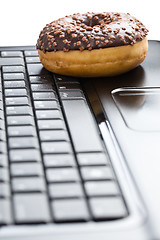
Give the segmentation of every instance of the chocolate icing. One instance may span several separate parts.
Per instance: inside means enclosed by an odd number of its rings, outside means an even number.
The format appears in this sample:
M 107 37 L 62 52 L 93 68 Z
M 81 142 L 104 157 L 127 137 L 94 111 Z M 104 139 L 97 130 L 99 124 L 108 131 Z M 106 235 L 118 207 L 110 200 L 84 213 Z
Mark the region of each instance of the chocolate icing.
M 128 45 L 132 45 L 139 41 L 143 40 L 147 36 L 148 31 L 144 25 L 140 21 L 133 17 L 128 13 L 127 14 L 123 13 L 105 12 L 103 13 L 97 13 L 75 14 L 61 18 L 50 23 L 46 25 L 40 33 L 39 38 L 37 41 L 37 48 L 45 52 L 48 51 L 54 51 L 61 50 L 65 51 L 74 50 L 81 50 L 79 51 L 119 46 Z

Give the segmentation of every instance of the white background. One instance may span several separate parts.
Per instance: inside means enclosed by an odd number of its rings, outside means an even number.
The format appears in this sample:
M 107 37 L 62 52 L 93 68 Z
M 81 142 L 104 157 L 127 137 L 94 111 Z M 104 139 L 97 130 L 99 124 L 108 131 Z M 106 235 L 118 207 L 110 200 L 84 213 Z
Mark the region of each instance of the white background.
M 0 0 L 0 46 L 23 45 L 35 45 L 40 31 L 46 24 L 60 17 L 74 13 L 78 12 L 83 13 L 90 11 L 91 12 L 105 12 L 112 11 L 129 13 L 139 19 L 149 30 L 148 39 L 160 40 L 160 13 L 159 0 L 95 0 L 27 0 L 9 0 Z

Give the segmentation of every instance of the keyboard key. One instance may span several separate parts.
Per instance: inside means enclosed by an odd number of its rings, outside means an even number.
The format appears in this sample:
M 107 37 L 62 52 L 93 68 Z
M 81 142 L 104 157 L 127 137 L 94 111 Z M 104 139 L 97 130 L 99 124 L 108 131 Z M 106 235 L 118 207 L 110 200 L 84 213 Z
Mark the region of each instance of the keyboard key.
M 0 66 L 13 65 L 11 66 L 18 65 L 24 65 L 24 61 L 23 58 L 19 58 L 18 56 L 18 58 L 14 57 L 14 58 L 7 57 L 3 58 L 5 57 L 0 57 Z
M 44 155 L 44 163 L 46 168 L 49 167 L 74 167 L 76 164 L 74 157 L 72 154 L 50 154 L 48 155 Z
M 2 68 L 4 73 L 10 73 L 17 72 L 22 73 L 20 72 L 24 73 L 25 72 L 25 68 L 22 66 L 5 66 Z
M 41 145 L 43 154 L 54 153 L 71 153 L 72 151 L 71 144 L 68 142 L 42 142 Z
M 25 105 L 29 105 L 29 102 L 28 97 L 15 97 L 9 98 L 11 97 L 7 98 L 9 97 L 5 98 L 6 107 L 7 106 L 12 106 L 19 105 L 17 106 Z
M 13 177 L 17 177 L 34 176 L 43 176 L 43 172 L 42 165 L 39 163 L 15 163 L 10 165 L 11 167 L 10 172 L 11 170 L 11 176 Z
M 36 129 L 32 126 L 24 126 L 26 127 L 18 126 L 11 126 L 13 127 L 8 127 L 8 136 L 11 137 L 15 137 L 22 136 L 20 137 L 27 136 L 36 136 Z
M 84 94 L 80 91 L 76 90 L 77 91 L 66 91 L 62 90 L 64 91 L 61 90 L 60 92 L 60 96 L 62 100 L 75 99 L 85 99 L 85 98 Z
M 1 108 L 0 111 L 0 120 L 4 120 L 4 116 L 3 115 L 4 112 Z
M 81 90 L 81 87 L 79 83 L 59 83 L 59 81 L 57 84 L 59 91 L 63 90 L 61 91 L 66 90 Z
M 54 200 L 52 203 L 52 207 L 54 215 L 55 221 L 58 222 L 76 221 L 86 221 L 89 219 L 89 215 L 88 211 L 87 206 L 83 198 L 79 199 Z
M 6 136 L 5 131 L 4 129 L 0 129 L 0 141 L 5 141 L 6 140 Z M 3 126 L 2 125 L 2 127 L 3 127 Z
M 6 198 L 10 197 L 10 188 L 8 183 L 4 182 L 0 182 L 0 198 Z
M 93 180 L 106 180 L 115 178 L 113 176 L 113 175 L 112 171 L 110 167 L 102 166 L 101 167 L 97 166 L 98 167 L 81 167 L 81 171 L 82 177 L 84 181 Z
M 13 178 L 12 181 L 12 188 L 13 192 L 20 192 L 18 193 L 25 192 L 42 192 L 46 191 L 45 183 L 43 178 L 37 177 L 29 177 L 31 178 L 25 177 L 27 178 L 24 177 L 20 178 Z
M 32 112 L 31 108 L 28 106 L 17 106 L 15 107 L 6 107 L 6 111 L 7 115 L 26 115 L 24 116 L 29 115 L 33 115 Z
M 74 143 L 75 149 L 78 152 L 82 152 L 99 151 L 103 151 L 103 150 L 99 134 L 89 109 L 84 100 L 64 100 L 63 103 L 64 108 L 68 122 L 72 138 Z
M 24 80 L 24 73 L 4 73 L 3 76 L 4 80 Z
M 62 115 L 60 111 L 61 110 L 55 110 L 55 108 L 53 112 L 53 110 L 42 110 L 42 111 L 40 110 L 36 110 L 36 115 L 37 119 L 43 119 L 41 120 L 48 119 L 62 119 Z
M 4 130 L 5 128 L 4 120 L 0 119 L 0 130 Z
M 0 167 L 8 167 L 8 161 L 7 154 L 1 154 L 0 152 Z
M 47 76 L 44 75 L 42 76 L 30 76 L 29 79 L 30 83 L 40 83 L 38 84 L 46 83 L 44 84 L 48 83 L 52 83 L 51 84 L 53 83 L 53 79 L 51 75 L 45 75 Z
M 54 76 L 56 83 L 79 83 L 79 79 L 75 77 L 67 76 L 62 76 L 57 74 L 55 75 Z
M 6 97 L 19 96 L 27 96 L 27 90 L 23 88 L 19 89 L 5 89 L 4 92 Z
M 39 57 L 26 57 L 26 62 L 29 63 L 40 63 L 40 61 Z
M 22 125 L 34 125 L 34 121 L 32 116 L 24 116 L 26 117 L 22 116 L 7 116 L 7 125 L 9 126 L 13 125 L 14 126 L 19 125 L 17 126 Z
M 117 185 L 116 182 L 112 181 L 99 181 L 101 182 L 94 181 L 90 181 L 92 182 L 87 182 L 84 184 L 86 192 L 89 197 L 92 196 L 104 196 L 119 195 L 120 193 Z
M 41 158 L 39 150 L 35 149 L 22 149 L 24 150 L 17 149 L 13 149 L 15 150 L 10 150 L 9 153 L 10 161 L 13 162 L 37 162 L 41 161 Z
M 32 95 L 34 100 L 56 100 L 57 99 L 54 92 L 33 92 Z
M 6 143 L 2 141 L 0 141 L 0 153 L 4 153 L 3 154 L 7 152 L 6 145 Z
M 33 76 L 36 75 L 49 75 L 49 72 L 45 69 L 41 63 L 36 63 L 38 64 L 27 64 L 28 74 Z
M 91 198 L 89 201 L 93 216 L 95 220 L 104 219 L 113 219 L 125 217 L 127 215 L 127 211 L 123 201 L 122 198 L 118 197 L 104 197 L 102 198 Z
M 4 109 L 3 108 L 3 103 L 0 99 L 0 110 Z
M 31 84 L 31 88 L 33 92 L 50 92 L 54 89 L 53 88 L 52 84 L 46 83 L 48 84 L 43 84 L 45 83 L 41 84 Z
M 0 199 L 0 224 L 10 224 L 12 222 L 11 209 L 11 205 L 9 199 Z
M 67 141 L 69 140 L 68 133 L 64 130 L 49 130 L 45 131 L 41 131 L 39 132 L 41 141 Z
M 26 50 L 25 52 L 24 50 L 24 53 L 26 57 L 29 56 L 29 57 L 32 56 L 39 56 L 38 53 L 38 51 L 36 50 L 29 50 L 31 51 Z
M 15 194 L 13 197 L 14 208 L 15 214 L 15 219 L 16 223 L 37 223 L 46 222 L 50 221 L 50 215 L 48 203 L 46 195 L 41 193 L 32 193 L 28 194 Z
M 2 51 L 1 54 L 2 57 L 23 57 L 23 55 L 21 51 Z
M 89 165 L 87 166 L 105 165 L 109 163 L 108 158 L 109 157 L 104 154 L 106 153 L 80 153 L 76 155 L 78 156 L 77 157 L 79 165 L 84 166 Z
M 45 109 L 43 110 L 52 109 L 59 109 L 59 106 L 57 101 L 34 101 L 34 105 L 36 110 L 42 110 Z
M 75 183 L 63 183 L 59 184 L 61 183 L 55 184 L 49 184 L 49 192 L 50 198 L 71 198 L 82 197 L 83 195 L 83 190 L 81 185 L 79 185 L 81 184 L 77 182 Z
M 62 168 L 58 169 L 47 169 L 46 171 L 47 181 L 50 182 L 75 182 L 79 180 L 79 176 L 78 171 L 74 168 Z
M 4 81 L 4 87 L 5 89 L 10 88 L 24 88 L 25 86 L 25 82 L 23 81 Z
M 37 121 L 39 129 L 42 130 L 48 130 L 65 129 L 65 125 L 63 120 L 39 120 Z
M 7 168 L 0 168 L 0 182 L 8 182 L 9 180 L 9 173 Z
M 0 102 L 2 102 L 3 97 L 1 87 L 1 82 L 0 84 Z
M 9 140 L 9 148 L 13 149 L 15 148 L 19 149 L 32 148 L 38 148 L 39 144 L 38 146 L 38 141 L 36 137 L 17 137 L 19 138 L 15 137 L 10 137 Z
M 3 119 L 4 121 L 3 109 L 5 108 L 3 107 L 2 94 L 0 90 L 0 120 L 2 120 Z M 1 86 L 0 85 L 0 87 L 1 87 Z

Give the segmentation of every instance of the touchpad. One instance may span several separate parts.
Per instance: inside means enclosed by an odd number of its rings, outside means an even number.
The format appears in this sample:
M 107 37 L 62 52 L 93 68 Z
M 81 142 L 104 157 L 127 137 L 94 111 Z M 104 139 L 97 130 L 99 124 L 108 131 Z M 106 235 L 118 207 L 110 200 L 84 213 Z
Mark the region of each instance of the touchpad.
M 116 89 L 112 91 L 112 96 L 127 126 L 132 129 L 140 131 L 155 131 L 160 130 L 160 88 L 156 87 L 148 87 L 144 88 L 122 88 Z

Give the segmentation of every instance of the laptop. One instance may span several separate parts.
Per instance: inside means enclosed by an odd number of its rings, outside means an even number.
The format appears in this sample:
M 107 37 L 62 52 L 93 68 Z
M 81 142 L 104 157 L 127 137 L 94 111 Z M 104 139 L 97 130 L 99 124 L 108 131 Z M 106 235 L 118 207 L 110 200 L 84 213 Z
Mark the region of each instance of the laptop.
M 160 60 L 160 41 L 149 41 L 149 49 L 146 59 L 141 65 L 129 72 L 116 77 L 98 78 L 77 78 L 58 75 L 47 71 L 40 62 L 35 46 L 13 47 L 0 47 L 0 53 L 0 240 L 107 240 L 145 240 L 160 239 L 160 193 L 159 189 L 160 177 Z

